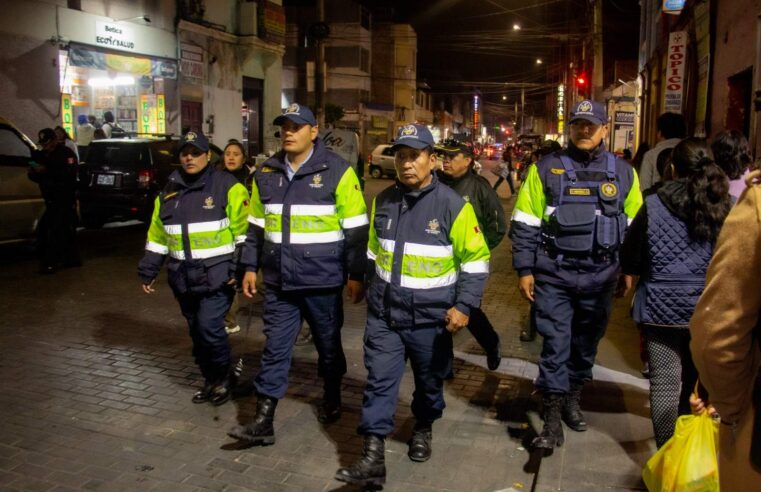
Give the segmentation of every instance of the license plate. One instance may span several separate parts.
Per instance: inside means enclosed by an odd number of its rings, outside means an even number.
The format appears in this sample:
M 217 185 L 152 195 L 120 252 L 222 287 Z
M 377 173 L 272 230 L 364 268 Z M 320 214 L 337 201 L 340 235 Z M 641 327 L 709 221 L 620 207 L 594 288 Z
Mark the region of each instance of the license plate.
M 115 176 L 111 174 L 100 174 L 98 175 L 97 176 L 97 183 L 98 185 L 102 185 L 113 186 L 115 181 Z

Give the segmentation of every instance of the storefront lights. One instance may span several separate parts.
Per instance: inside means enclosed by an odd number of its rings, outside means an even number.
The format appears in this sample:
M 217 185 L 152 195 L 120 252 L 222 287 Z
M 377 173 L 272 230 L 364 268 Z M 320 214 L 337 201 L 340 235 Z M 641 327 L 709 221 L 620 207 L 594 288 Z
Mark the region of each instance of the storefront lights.
M 134 85 L 135 81 L 133 77 L 127 76 L 119 76 L 114 78 L 102 77 L 90 78 L 87 83 L 92 87 L 104 87 L 126 85 Z

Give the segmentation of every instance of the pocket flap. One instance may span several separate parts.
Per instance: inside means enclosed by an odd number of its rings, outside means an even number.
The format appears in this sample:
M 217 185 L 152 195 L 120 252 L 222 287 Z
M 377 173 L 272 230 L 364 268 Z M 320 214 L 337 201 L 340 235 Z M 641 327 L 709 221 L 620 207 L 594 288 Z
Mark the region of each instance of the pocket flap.
M 304 258 L 323 257 L 334 257 L 338 255 L 338 248 L 336 245 L 328 244 L 316 244 L 305 247 L 304 252 Z
M 555 212 L 558 224 L 562 226 L 568 226 L 572 227 L 579 226 L 590 225 L 596 220 L 596 208 L 594 204 L 568 204 L 557 207 Z

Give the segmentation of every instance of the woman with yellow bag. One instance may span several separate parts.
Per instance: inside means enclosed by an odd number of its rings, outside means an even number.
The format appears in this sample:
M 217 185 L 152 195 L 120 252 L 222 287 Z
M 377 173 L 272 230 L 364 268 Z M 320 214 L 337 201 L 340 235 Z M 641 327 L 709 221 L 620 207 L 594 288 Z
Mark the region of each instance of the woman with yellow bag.
M 721 492 L 761 492 L 761 380 L 759 375 L 761 334 L 761 287 L 761 184 L 751 184 L 729 215 L 719 237 L 715 252 L 708 271 L 705 290 L 690 321 L 691 348 L 701 381 L 708 391 L 710 402 L 721 415 L 719 442 L 719 466 Z M 761 177 L 760 173 L 753 173 L 748 181 Z

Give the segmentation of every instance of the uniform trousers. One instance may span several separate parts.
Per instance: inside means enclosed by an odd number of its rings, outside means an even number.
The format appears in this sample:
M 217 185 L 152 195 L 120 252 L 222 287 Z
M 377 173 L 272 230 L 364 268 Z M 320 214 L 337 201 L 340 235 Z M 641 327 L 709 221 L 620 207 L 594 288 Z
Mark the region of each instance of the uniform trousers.
M 467 329 L 487 354 L 495 351 L 500 342 L 499 337 L 494 328 L 485 314 L 480 308 L 471 308 Z
M 176 294 L 183 316 L 187 319 L 190 335 L 193 342 L 193 354 L 197 363 L 206 382 L 212 384 L 222 381 L 228 374 L 231 358 L 231 353 L 228 336 L 225 330 L 224 319 L 225 315 L 229 309 L 232 299 L 235 294 L 234 287 L 225 285 L 221 288 L 207 293 L 190 293 Z
M 543 336 L 543 344 L 536 386 L 545 393 L 567 393 L 571 384 L 582 384 L 592 378 L 592 372 L 599 342 L 605 332 L 612 308 L 613 289 L 591 292 L 579 289 L 556 285 L 552 283 L 538 280 L 535 285 L 534 298 L 535 317 L 537 332 Z
M 261 368 L 253 383 L 258 394 L 278 399 L 283 398 L 286 393 L 294 343 L 301 327 L 303 317 L 310 326 L 318 355 L 318 375 L 324 378 L 326 391 L 335 391 L 346 371 L 346 362 L 341 341 L 341 330 L 343 323 L 343 312 L 342 287 L 293 291 L 284 291 L 274 286 L 267 285 L 264 295 L 264 313 L 263 318 L 266 341 L 261 360 Z
M 78 265 L 80 261 L 76 235 L 77 217 L 75 206 L 73 202 L 46 200 L 46 207 L 37 229 L 37 238 L 41 264 L 44 266 L 57 267 L 61 265 L 68 266 Z
M 651 415 L 657 447 L 659 448 L 672 437 L 678 416 L 690 413 L 689 397 L 693 390 L 698 376 L 689 350 L 690 333 L 688 328 L 665 327 L 644 325 L 642 331 L 650 365 L 650 397 Z
M 358 430 L 359 434 L 373 434 L 385 437 L 394 430 L 394 415 L 397 407 L 399 387 L 406 365 L 406 359 L 409 358 L 413 372 L 415 388 L 410 409 L 419 423 L 431 423 L 442 416 L 445 405 L 443 391 L 443 381 L 451 370 L 453 354 L 452 335 L 442 324 L 399 328 L 391 328 L 387 322 L 369 310 L 364 338 L 364 360 L 368 375 L 364 393 L 362 413 Z

